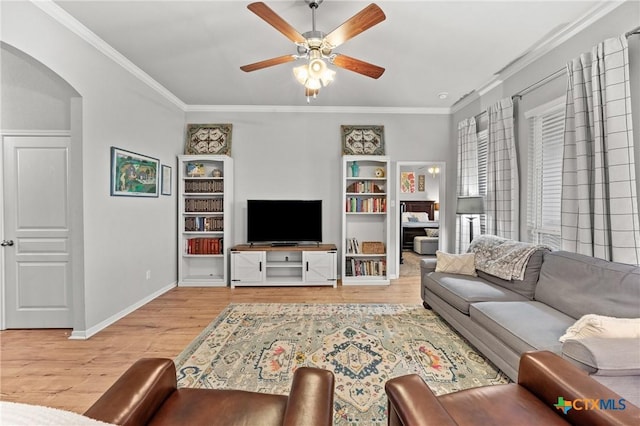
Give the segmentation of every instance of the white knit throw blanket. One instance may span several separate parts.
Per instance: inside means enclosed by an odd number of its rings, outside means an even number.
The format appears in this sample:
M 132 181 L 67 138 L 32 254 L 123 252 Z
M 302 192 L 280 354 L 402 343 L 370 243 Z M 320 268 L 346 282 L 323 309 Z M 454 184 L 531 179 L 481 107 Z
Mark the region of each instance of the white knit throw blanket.
M 523 280 L 526 268 L 531 255 L 537 250 L 541 248 L 551 250 L 546 246 L 511 240 L 491 235 L 481 235 L 473 240 L 468 251 L 475 253 L 475 265 L 476 269 L 506 280 Z

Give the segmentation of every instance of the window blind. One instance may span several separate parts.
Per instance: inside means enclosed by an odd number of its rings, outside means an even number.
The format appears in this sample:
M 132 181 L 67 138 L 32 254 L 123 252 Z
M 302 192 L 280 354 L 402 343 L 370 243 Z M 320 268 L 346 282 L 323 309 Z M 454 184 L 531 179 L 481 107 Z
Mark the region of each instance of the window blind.
M 529 121 L 529 156 L 528 191 L 527 222 L 529 241 L 535 243 L 548 245 L 556 249 L 560 248 L 562 170 L 564 119 L 564 103 L 559 100 L 525 114 Z
M 477 147 L 478 159 L 478 175 L 479 195 L 483 196 L 486 200 L 487 190 L 487 180 L 488 140 L 488 134 L 487 130 L 482 130 L 477 135 L 478 143 Z M 486 234 L 486 215 L 482 215 L 480 215 L 480 228 L 481 234 Z

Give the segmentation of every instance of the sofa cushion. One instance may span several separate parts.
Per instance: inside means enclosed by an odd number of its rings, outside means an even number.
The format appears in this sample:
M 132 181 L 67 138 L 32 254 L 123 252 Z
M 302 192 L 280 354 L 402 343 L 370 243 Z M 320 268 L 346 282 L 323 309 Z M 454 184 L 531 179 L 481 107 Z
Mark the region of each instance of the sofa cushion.
M 516 293 L 499 286 L 494 285 L 476 277 L 464 275 L 434 272 L 423 276 L 423 283 L 429 290 L 464 314 L 469 315 L 469 307 L 471 303 L 486 301 L 523 301 L 527 299 Z
M 576 319 L 588 314 L 595 314 L 623 318 L 640 318 L 640 267 L 608 261 L 565 251 L 556 251 L 543 254 L 544 258 L 538 283 L 535 292 L 535 299 L 571 316 Z
M 473 253 L 457 254 L 451 254 L 438 250 L 435 252 L 437 260 L 435 272 L 441 272 L 477 276 L 475 266 L 475 256 Z
M 563 334 L 567 327 L 573 323 L 574 319 L 540 302 L 525 300 L 527 301 L 497 302 L 482 302 L 472 304 L 469 309 L 471 319 L 485 328 L 516 352 L 521 354 L 526 351 L 537 350 L 548 350 L 561 355 L 562 344 L 558 340 L 559 336 Z
M 567 359 L 580 366 L 591 374 L 600 375 L 620 376 L 631 375 L 640 375 L 640 339 L 636 338 L 617 338 L 590 337 L 579 339 L 567 339 L 562 348 L 562 356 Z
M 544 255 L 548 250 L 541 248 L 533 253 L 530 257 L 526 267 L 523 280 L 505 280 L 482 271 L 478 270 L 477 272 L 479 276 L 491 282 L 516 292 L 526 297 L 531 300 L 533 300 L 536 286 L 538 281 Z

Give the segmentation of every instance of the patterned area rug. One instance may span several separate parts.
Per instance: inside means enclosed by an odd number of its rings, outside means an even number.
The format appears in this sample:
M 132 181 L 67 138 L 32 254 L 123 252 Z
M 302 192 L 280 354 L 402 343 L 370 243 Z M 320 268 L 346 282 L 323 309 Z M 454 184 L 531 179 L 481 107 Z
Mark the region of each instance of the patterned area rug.
M 419 305 L 363 304 L 230 304 L 176 359 L 179 387 L 238 389 L 288 395 L 293 371 L 302 366 L 319 367 L 333 371 L 336 379 L 334 402 L 334 425 L 386 425 L 387 405 L 384 383 L 391 378 L 410 373 L 420 374 L 436 394 L 491 384 L 508 383 L 509 379 L 478 353 L 437 315 Z

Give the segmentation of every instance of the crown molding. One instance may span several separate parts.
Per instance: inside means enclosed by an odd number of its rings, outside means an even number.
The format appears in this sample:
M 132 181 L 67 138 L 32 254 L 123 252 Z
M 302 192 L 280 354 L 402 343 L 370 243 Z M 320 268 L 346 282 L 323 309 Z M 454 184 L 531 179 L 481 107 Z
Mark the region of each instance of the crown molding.
M 617 1 L 603 0 L 596 5 L 575 21 L 567 25 L 561 30 L 544 40 L 536 47 L 502 69 L 495 74 L 495 78 L 491 80 L 483 86 L 476 90 L 482 95 L 497 86 L 495 83 L 499 78 L 500 83 L 527 67 L 535 61 L 559 46 L 579 33 L 629 0 Z
M 0 136 L 6 137 L 7 136 L 25 136 L 48 137 L 67 137 L 71 136 L 71 131 L 67 130 L 44 130 L 22 129 L 0 129 Z
M 370 114 L 384 114 L 447 115 L 451 113 L 451 108 L 432 108 L 410 107 L 372 107 L 350 106 L 338 107 L 340 106 L 303 106 L 257 105 L 187 105 L 185 111 L 188 112 L 219 112 L 217 113 L 242 112 L 277 113 L 309 113 Z
M 51 0 L 30 0 L 34 4 L 58 22 L 129 72 L 185 112 L 228 112 L 323 113 L 384 114 L 446 115 L 455 113 L 499 85 L 505 80 L 555 48 L 629 0 L 617 1 L 603 0 L 581 17 L 522 56 L 495 74 L 489 81 L 455 103 L 452 107 L 444 108 L 400 107 L 359 107 L 355 106 L 339 107 L 305 106 L 249 105 L 187 105 L 181 100 L 69 14 Z
M 452 113 L 450 108 L 377 107 L 328 107 L 306 106 L 268 106 L 246 105 L 188 105 L 147 74 L 59 6 L 51 0 L 30 0 L 34 4 L 58 22 L 129 72 L 185 112 L 243 112 L 328 113 L 396 114 L 407 114 L 430 115 L 438 114 L 445 115 Z
M 183 102 L 172 93 L 125 57 L 59 6 L 51 0 L 31 0 L 33 4 L 57 21 L 66 28 L 75 34 L 139 79 L 172 103 L 184 111 L 187 105 Z
M 480 94 L 475 89 L 465 95 L 454 103 L 454 104 L 451 108 L 451 113 L 454 114 L 466 107 L 473 102 L 480 98 Z
M 521 56 L 496 73 L 493 77 L 474 91 L 463 97 L 452 106 L 452 113 L 456 113 L 488 92 L 502 84 L 506 79 L 512 76 L 557 47 L 614 10 L 629 0 L 617 1 L 602 0 L 574 22 L 567 25 L 560 31 L 541 42 L 534 48 Z

